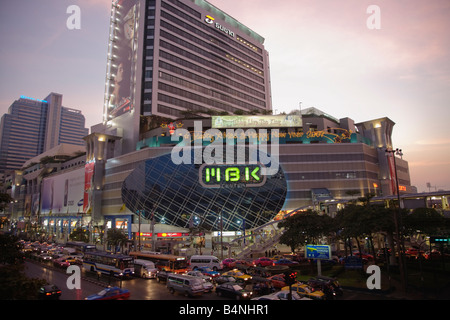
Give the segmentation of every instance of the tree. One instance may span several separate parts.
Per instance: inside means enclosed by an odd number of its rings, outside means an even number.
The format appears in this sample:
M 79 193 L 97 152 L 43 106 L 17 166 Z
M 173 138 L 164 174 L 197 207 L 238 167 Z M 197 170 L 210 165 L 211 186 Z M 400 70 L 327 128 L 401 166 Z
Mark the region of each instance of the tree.
M 24 300 L 37 299 L 37 294 L 38 290 L 41 286 L 46 284 L 46 280 L 36 279 L 31 279 L 27 278 L 24 272 L 24 267 L 21 250 L 22 246 L 18 241 L 18 238 L 14 236 L 1 234 L 0 237 L 0 258 L 2 263 L 0 273 L 1 273 L 0 282 L 0 300 Z
M 428 235 L 438 235 L 446 231 L 446 219 L 433 208 L 418 208 L 413 210 L 413 212 L 405 217 L 403 221 L 405 233 L 409 235 L 413 235 L 419 232 Z
M 82 228 L 76 228 L 69 236 L 69 237 L 72 241 L 76 241 L 89 242 L 89 235 L 88 231 Z
M 354 238 L 358 246 L 358 250 L 361 252 L 359 237 L 360 237 L 369 232 L 368 227 L 366 223 L 367 217 L 366 212 L 366 208 L 352 203 L 347 206 L 338 212 L 335 218 L 339 229 L 339 235 L 344 241 L 346 245 L 351 242 L 351 239 Z M 349 244 L 350 254 L 352 253 L 352 246 Z M 345 246 L 345 251 L 347 251 L 347 246 Z
M 3 264 L 15 264 L 18 262 L 22 262 L 22 252 L 21 254 L 22 245 L 18 242 L 18 238 L 16 236 L 5 234 L 0 234 L 0 262 Z
M 114 253 L 118 252 L 117 251 L 117 247 L 119 246 L 122 248 L 124 244 L 128 241 L 128 238 L 124 231 L 119 229 L 112 228 L 107 231 L 107 243 L 112 246 L 114 247 Z
M 43 279 L 39 279 L 35 278 L 31 279 L 26 276 L 24 270 L 24 264 L 17 264 L 15 265 L 10 265 L 2 266 L 0 271 L 2 275 L 0 278 L 0 300 L 36 300 L 39 288 L 47 284 L 47 281 Z
M 309 210 L 303 213 L 297 213 L 281 221 L 278 225 L 279 228 L 285 228 L 285 231 L 280 238 L 280 243 L 288 245 L 294 253 L 298 247 L 305 245 L 305 243 L 316 243 L 324 236 L 328 236 L 330 232 L 332 224 L 332 218 L 327 215 L 321 215 L 311 210 Z

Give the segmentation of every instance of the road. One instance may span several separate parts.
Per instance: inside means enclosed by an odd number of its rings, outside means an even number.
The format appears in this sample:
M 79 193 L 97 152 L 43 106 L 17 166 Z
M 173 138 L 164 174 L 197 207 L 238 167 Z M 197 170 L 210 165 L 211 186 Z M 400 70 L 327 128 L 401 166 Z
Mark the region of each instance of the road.
M 74 289 L 70 290 L 67 286 L 67 281 L 70 275 L 63 269 L 56 268 L 50 265 L 40 264 L 36 262 L 27 261 L 25 270 L 28 277 L 45 279 L 49 283 L 57 285 L 62 291 L 61 300 L 81 300 L 90 295 L 98 292 L 109 285 L 122 287 L 130 290 L 131 294 L 130 300 L 186 300 L 186 297 L 178 293 L 170 294 L 167 289 L 165 283 L 159 283 L 154 279 L 150 279 L 132 278 L 121 281 L 115 278 L 103 275 L 99 278 L 92 273 L 82 271 L 81 290 Z M 366 292 L 361 292 L 348 290 L 344 290 L 344 295 L 338 300 L 390 300 L 390 298 L 382 295 L 371 294 Z M 219 300 L 230 300 L 229 298 L 219 297 L 213 292 L 203 294 L 202 296 L 193 298 L 196 301 Z
M 82 272 L 81 286 L 80 290 L 74 289 L 70 290 L 67 286 L 67 281 L 71 274 L 66 274 L 64 269 L 56 268 L 48 264 L 48 266 L 34 262 L 27 261 L 25 270 L 27 276 L 31 278 L 39 278 L 47 280 L 48 283 L 54 284 L 62 290 L 61 300 L 81 300 L 90 295 L 98 292 L 108 285 L 121 287 L 130 290 L 131 294 L 130 300 L 186 300 L 186 297 L 178 293 L 172 294 L 169 293 L 164 283 L 159 283 L 154 279 L 147 279 L 135 278 L 120 280 L 103 275 L 98 280 L 97 276 L 89 272 Z M 219 297 L 214 293 L 206 293 L 199 297 L 194 297 L 195 301 L 202 300 L 230 300 L 226 298 Z

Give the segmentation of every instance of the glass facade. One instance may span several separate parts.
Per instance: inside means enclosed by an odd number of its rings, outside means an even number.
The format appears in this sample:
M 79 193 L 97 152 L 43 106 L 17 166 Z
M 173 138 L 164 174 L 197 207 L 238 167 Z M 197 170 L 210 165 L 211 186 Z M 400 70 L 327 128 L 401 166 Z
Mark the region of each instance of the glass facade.
M 140 212 L 144 217 L 149 218 L 154 214 L 156 222 L 163 223 L 185 228 L 196 228 L 207 231 L 217 230 L 232 231 L 255 228 L 272 220 L 284 205 L 287 192 L 287 184 L 282 167 L 278 165 L 278 173 L 271 175 L 267 175 L 265 183 L 261 185 L 251 186 L 243 184 L 227 184 L 223 180 L 220 187 L 207 187 L 201 183 L 202 178 L 201 174 L 205 172 L 204 166 L 194 163 L 194 152 L 192 152 L 191 164 L 174 164 L 170 154 L 147 160 L 140 164 L 124 181 L 122 187 L 122 199 L 127 208 L 134 213 Z M 227 167 L 232 171 L 233 165 L 223 167 L 223 173 Z M 256 174 L 252 166 L 252 172 L 248 171 L 249 175 Z

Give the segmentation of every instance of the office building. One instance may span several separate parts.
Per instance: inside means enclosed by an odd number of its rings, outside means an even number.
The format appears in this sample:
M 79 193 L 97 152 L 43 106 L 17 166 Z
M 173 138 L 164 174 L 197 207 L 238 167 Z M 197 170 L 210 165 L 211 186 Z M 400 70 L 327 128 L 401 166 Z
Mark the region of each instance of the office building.
M 44 99 L 39 99 L 22 96 L 10 106 L 8 112 L 2 116 L 0 127 L 0 172 L 20 169 L 26 161 L 55 147 L 61 144 L 71 144 L 80 146 L 84 146 L 84 142 L 83 137 L 89 133 L 89 129 L 85 128 L 85 119 L 81 111 L 64 107 L 62 105 L 62 94 L 51 93 Z

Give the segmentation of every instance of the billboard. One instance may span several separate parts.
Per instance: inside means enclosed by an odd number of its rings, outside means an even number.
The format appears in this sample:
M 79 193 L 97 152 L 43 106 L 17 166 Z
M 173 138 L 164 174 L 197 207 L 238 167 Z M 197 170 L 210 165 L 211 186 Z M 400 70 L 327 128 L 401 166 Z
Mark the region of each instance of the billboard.
M 135 105 L 135 75 L 137 55 L 137 25 L 139 12 L 138 8 L 139 2 L 132 0 L 116 0 L 112 5 L 110 33 L 108 52 L 108 59 L 107 78 L 105 100 L 105 121 L 109 121 L 134 109 Z
M 92 187 L 93 183 L 93 179 L 95 164 L 94 162 L 90 162 L 85 165 L 84 176 L 84 181 L 83 208 L 83 212 L 86 213 L 88 212 L 91 206 L 91 199 L 90 194 Z
M 272 128 L 295 127 L 302 127 L 302 120 L 301 116 L 295 115 L 271 115 L 263 116 L 265 115 L 249 116 L 234 115 L 232 116 L 212 116 L 212 128 L 220 129 L 235 128 Z
M 41 194 L 42 194 L 41 205 L 41 213 L 44 214 L 67 213 L 72 214 L 82 213 L 84 186 L 84 168 L 82 168 L 59 175 L 45 178 L 42 183 Z
M 306 245 L 305 251 L 306 253 L 306 258 L 309 259 L 316 259 L 327 260 L 331 259 L 331 247 L 328 245 Z

